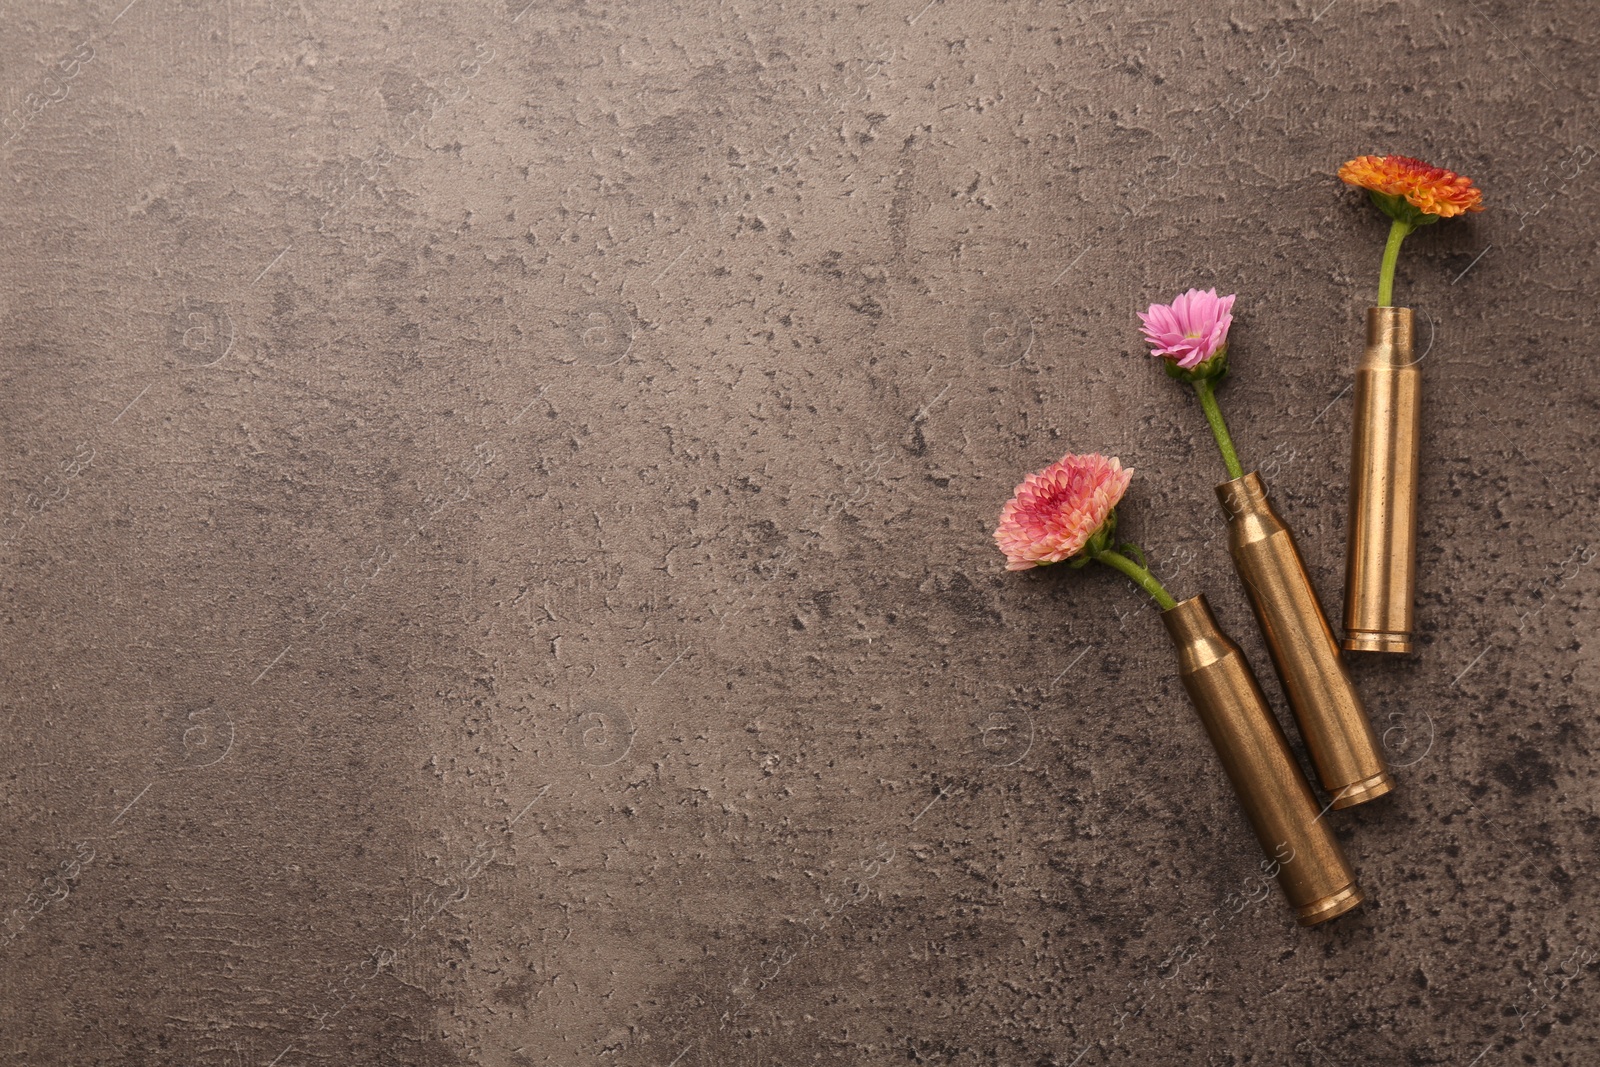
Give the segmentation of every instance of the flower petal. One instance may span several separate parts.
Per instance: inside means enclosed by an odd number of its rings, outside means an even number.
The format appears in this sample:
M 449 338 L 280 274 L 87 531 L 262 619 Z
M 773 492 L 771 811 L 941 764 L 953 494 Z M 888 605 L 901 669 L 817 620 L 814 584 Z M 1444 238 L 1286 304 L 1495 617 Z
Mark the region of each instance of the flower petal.
M 1399 196 L 1424 214 L 1445 218 L 1483 210 L 1482 194 L 1468 178 L 1446 169 L 1435 167 L 1414 158 L 1395 155 L 1378 156 L 1366 155 L 1350 160 L 1339 168 L 1338 175 L 1343 182 L 1389 196 Z
M 994 537 L 999 549 L 1007 556 L 1007 570 L 1017 570 L 1065 560 L 1079 553 L 1109 516 L 1125 492 L 1134 472 L 1122 468 L 1119 459 L 1096 454 L 1080 455 L 1068 454 L 1051 466 L 1026 476 L 1011 500 L 1004 505 Z

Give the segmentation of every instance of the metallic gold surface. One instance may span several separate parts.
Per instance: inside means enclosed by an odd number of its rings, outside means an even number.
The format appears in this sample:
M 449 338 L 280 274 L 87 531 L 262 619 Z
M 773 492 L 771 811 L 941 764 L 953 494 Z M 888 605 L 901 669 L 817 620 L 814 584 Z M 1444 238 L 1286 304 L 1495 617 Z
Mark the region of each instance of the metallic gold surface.
M 1421 378 L 1413 356 L 1413 317 L 1410 308 L 1368 308 L 1365 351 L 1357 371 L 1348 522 L 1344 649 L 1357 651 L 1410 652 L 1412 647 Z
M 1242 652 L 1219 628 L 1203 596 L 1196 596 L 1161 614 L 1178 654 L 1180 675 L 1280 885 L 1301 925 L 1315 925 L 1352 909 L 1363 900 L 1352 871 L 1328 827 Z
M 1230 553 L 1262 631 L 1274 665 L 1319 778 L 1336 808 L 1349 807 L 1381 796 L 1393 788 L 1377 738 L 1345 665 L 1292 535 L 1272 507 L 1258 474 L 1250 473 L 1215 488 L 1228 522 Z

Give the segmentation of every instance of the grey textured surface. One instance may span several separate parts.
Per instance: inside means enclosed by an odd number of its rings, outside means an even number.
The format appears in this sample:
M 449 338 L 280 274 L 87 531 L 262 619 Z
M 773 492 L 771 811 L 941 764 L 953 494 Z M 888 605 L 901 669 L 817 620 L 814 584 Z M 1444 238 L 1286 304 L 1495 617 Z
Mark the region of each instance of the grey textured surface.
M 8 3 L 0 46 L 3 105 L 3 730 L 0 734 L 0 1062 L 22 1064 L 974 1064 L 1467 1064 L 1600 1062 L 1596 660 L 1595 116 L 1598 15 L 1561 3 L 1028 3 L 324 4 Z M 1429 348 L 1418 656 L 1353 666 L 1403 775 L 1394 797 L 1335 817 L 1371 902 L 1330 927 L 1303 932 L 1257 880 L 1258 853 L 1180 688 L 1155 612 L 1109 571 L 1005 575 L 988 533 L 1014 482 L 1068 450 L 1106 450 L 1138 470 L 1123 519 L 1179 594 L 1204 591 L 1283 705 L 1226 556 L 1212 486 L 1224 476 L 1195 404 L 1141 352 L 1133 312 L 1192 283 L 1241 294 L 1226 405 L 1247 463 L 1262 469 L 1338 619 L 1351 378 L 1384 226 L 1331 172 L 1360 151 L 1412 153 L 1474 176 L 1490 210 L 1412 238 L 1397 290 L 1418 312 Z

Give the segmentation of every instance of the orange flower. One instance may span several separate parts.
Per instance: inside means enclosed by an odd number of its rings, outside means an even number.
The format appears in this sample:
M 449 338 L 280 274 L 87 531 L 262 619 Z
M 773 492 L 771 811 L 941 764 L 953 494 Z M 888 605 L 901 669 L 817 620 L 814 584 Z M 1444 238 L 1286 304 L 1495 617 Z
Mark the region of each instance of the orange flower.
M 1482 194 L 1468 178 L 1446 169 L 1434 167 L 1413 158 L 1395 155 L 1369 156 L 1354 158 L 1341 166 L 1337 175 L 1343 181 L 1389 198 L 1403 198 L 1411 207 L 1434 220 L 1483 210 Z

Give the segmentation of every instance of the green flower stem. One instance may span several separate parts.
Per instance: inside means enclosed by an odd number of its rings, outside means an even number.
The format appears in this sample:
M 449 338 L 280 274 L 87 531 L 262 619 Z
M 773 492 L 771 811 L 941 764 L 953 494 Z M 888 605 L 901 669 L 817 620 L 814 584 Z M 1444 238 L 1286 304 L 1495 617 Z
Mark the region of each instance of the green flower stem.
M 1392 306 L 1392 297 L 1394 278 L 1400 248 L 1403 241 L 1415 228 L 1412 224 L 1394 218 L 1388 235 L 1381 265 L 1377 306 L 1382 307 Z
M 1201 379 L 1193 383 L 1210 427 L 1222 454 L 1224 462 L 1231 478 L 1236 479 L 1243 477 L 1243 471 L 1225 422 L 1215 397 L 1213 382 L 1209 379 Z
M 1176 606 L 1176 602 L 1161 584 L 1147 569 L 1125 556 L 1113 550 L 1105 549 L 1093 554 L 1092 558 L 1121 572 L 1132 580 L 1155 600 L 1163 610 L 1169 610 Z

